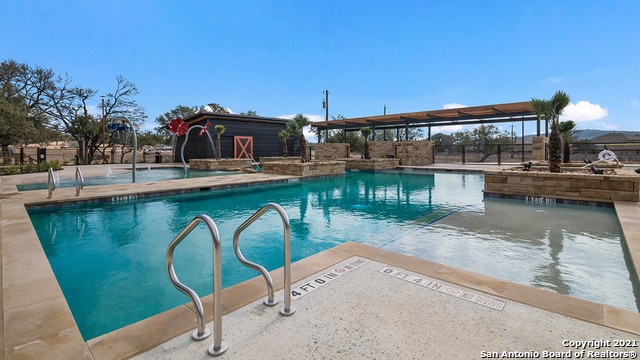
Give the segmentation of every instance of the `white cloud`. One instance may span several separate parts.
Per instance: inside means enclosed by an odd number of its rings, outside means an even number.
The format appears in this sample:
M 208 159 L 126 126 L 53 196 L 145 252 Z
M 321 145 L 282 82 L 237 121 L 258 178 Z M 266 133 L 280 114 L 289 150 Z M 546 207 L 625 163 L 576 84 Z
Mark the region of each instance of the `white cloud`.
M 588 122 L 602 119 L 608 117 L 608 110 L 602 107 L 598 104 L 592 104 L 587 101 L 580 101 L 575 104 L 571 103 L 565 108 L 561 116 L 561 120 L 572 120 L 576 122 Z
M 464 131 L 465 129 L 463 125 L 454 125 L 450 126 L 443 126 L 433 127 L 432 130 L 432 135 L 435 134 L 439 133 L 450 134 L 460 131 Z
M 443 109 L 449 109 L 460 108 L 469 107 L 467 106 L 462 104 L 454 103 L 448 103 L 443 106 Z
M 564 82 L 564 80 L 563 78 L 553 77 L 549 77 L 548 79 L 547 77 L 547 82 L 555 84 L 555 83 L 559 83 Z

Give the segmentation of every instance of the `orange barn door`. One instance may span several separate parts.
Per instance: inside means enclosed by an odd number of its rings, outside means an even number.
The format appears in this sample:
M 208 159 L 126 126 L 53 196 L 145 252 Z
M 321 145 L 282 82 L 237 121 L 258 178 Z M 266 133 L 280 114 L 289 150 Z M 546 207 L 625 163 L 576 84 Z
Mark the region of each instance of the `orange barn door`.
M 234 136 L 234 158 L 253 158 L 253 136 Z

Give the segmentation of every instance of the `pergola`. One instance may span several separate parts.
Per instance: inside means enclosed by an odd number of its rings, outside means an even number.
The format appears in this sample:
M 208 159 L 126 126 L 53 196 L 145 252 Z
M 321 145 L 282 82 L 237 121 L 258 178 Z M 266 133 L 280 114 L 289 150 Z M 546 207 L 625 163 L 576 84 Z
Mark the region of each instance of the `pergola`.
M 405 136 L 408 136 L 408 128 L 428 127 L 428 139 L 431 139 L 431 128 L 445 126 L 502 123 L 507 122 L 522 121 L 524 129 L 524 121 L 537 121 L 537 136 L 540 136 L 540 120 L 533 112 L 529 101 L 522 102 L 488 105 L 435 110 L 385 115 L 372 116 L 317 122 L 312 123 L 311 126 L 319 131 L 339 129 L 345 130 L 345 139 L 347 130 L 353 131 L 367 126 L 373 130 L 406 128 Z M 548 135 L 545 129 L 545 136 Z

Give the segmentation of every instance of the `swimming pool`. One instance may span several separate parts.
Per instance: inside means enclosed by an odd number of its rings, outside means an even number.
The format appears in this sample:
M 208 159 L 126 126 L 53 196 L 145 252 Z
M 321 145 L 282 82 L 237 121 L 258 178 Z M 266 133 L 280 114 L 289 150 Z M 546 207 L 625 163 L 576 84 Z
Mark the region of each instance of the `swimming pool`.
M 187 302 L 187 298 L 172 287 L 166 274 L 164 256 L 167 244 L 196 214 L 205 213 L 212 217 L 220 230 L 223 254 L 223 287 L 229 286 L 258 275 L 236 261 L 232 248 L 232 235 L 238 225 L 267 202 L 278 202 L 287 212 L 291 221 L 292 261 L 298 260 L 346 241 L 362 242 L 457 267 L 602 303 L 638 311 L 620 242 L 621 236 L 612 208 L 526 204 L 518 200 L 482 199 L 483 176 L 474 174 L 388 172 L 384 173 L 350 172 L 344 176 L 254 187 L 212 191 L 129 202 L 68 206 L 56 209 L 29 209 L 30 216 L 83 336 L 88 339 Z M 211 292 L 211 244 L 204 228 L 197 228 L 175 251 L 175 268 L 182 281 L 203 295 Z M 280 217 L 270 211 L 242 234 L 241 243 L 244 255 L 271 270 L 282 266 L 282 231 Z
M 145 169 L 143 168 L 136 171 L 136 182 L 148 182 L 188 178 L 195 178 L 213 176 L 219 176 L 237 174 L 237 171 L 228 171 L 218 170 L 214 171 L 200 170 L 189 170 L 186 174 L 183 168 L 173 168 Z M 94 186 L 114 184 L 127 184 L 132 182 L 132 176 L 130 171 L 122 173 L 112 174 L 108 174 L 108 169 L 104 176 L 84 178 L 84 186 Z M 32 183 L 18 184 L 16 188 L 20 191 L 41 190 L 47 190 L 47 181 L 39 183 Z M 69 179 L 60 179 L 56 186 L 59 188 L 71 188 L 75 187 L 75 178 Z M 43 173 L 43 180 L 46 180 L 46 173 Z

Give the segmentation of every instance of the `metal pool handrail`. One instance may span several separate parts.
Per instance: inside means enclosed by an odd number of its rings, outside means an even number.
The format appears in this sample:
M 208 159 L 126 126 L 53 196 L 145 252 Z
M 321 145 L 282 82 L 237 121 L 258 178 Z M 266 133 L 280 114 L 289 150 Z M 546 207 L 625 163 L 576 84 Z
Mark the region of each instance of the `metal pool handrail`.
M 213 326 L 213 344 L 208 350 L 209 355 L 216 356 L 222 355 L 227 349 L 227 344 L 222 341 L 222 325 L 221 318 L 222 288 L 221 245 L 220 238 L 217 227 L 212 219 L 208 215 L 200 214 L 195 217 L 169 244 L 166 252 L 166 266 L 172 284 L 179 290 L 190 297 L 196 308 L 197 314 L 197 328 L 192 334 L 193 340 L 202 340 L 209 336 L 209 330 L 205 325 L 204 312 L 201 301 L 196 292 L 187 286 L 180 282 L 175 272 L 173 264 L 173 254 L 176 246 L 201 222 L 205 224 L 210 232 L 213 244 L 213 297 L 214 295 L 213 310 L 214 321 Z
M 280 312 L 281 315 L 288 316 L 292 315 L 296 310 L 291 306 L 291 280 L 290 247 L 290 225 L 288 217 L 285 211 L 280 205 L 273 203 L 268 203 L 255 213 L 237 228 L 234 234 L 233 243 L 234 251 L 238 259 L 242 264 L 255 270 L 261 273 L 267 285 L 268 294 L 268 298 L 264 300 L 264 305 L 273 306 L 279 302 L 274 299 L 273 286 L 273 282 L 271 277 L 267 270 L 262 266 L 247 260 L 242 254 L 239 248 L 239 239 L 240 233 L 270 209 L 275 210 L 280 216 L 282 220 L 284 229 L 284 305 Z
M 48 171 L 48 184 L 47 182 L 48 195 L 47 199 L 51 199 L 53 191 L 56 189 L 54 173 L 53 168 L 50 167 Z
M 75 178 L 75 186 L 76 192 L 75 196 L 79 196 L 80 194 L 80 190 L 84 188 L 84 180 L 83 176 L 79 167 L 76 167 Z

